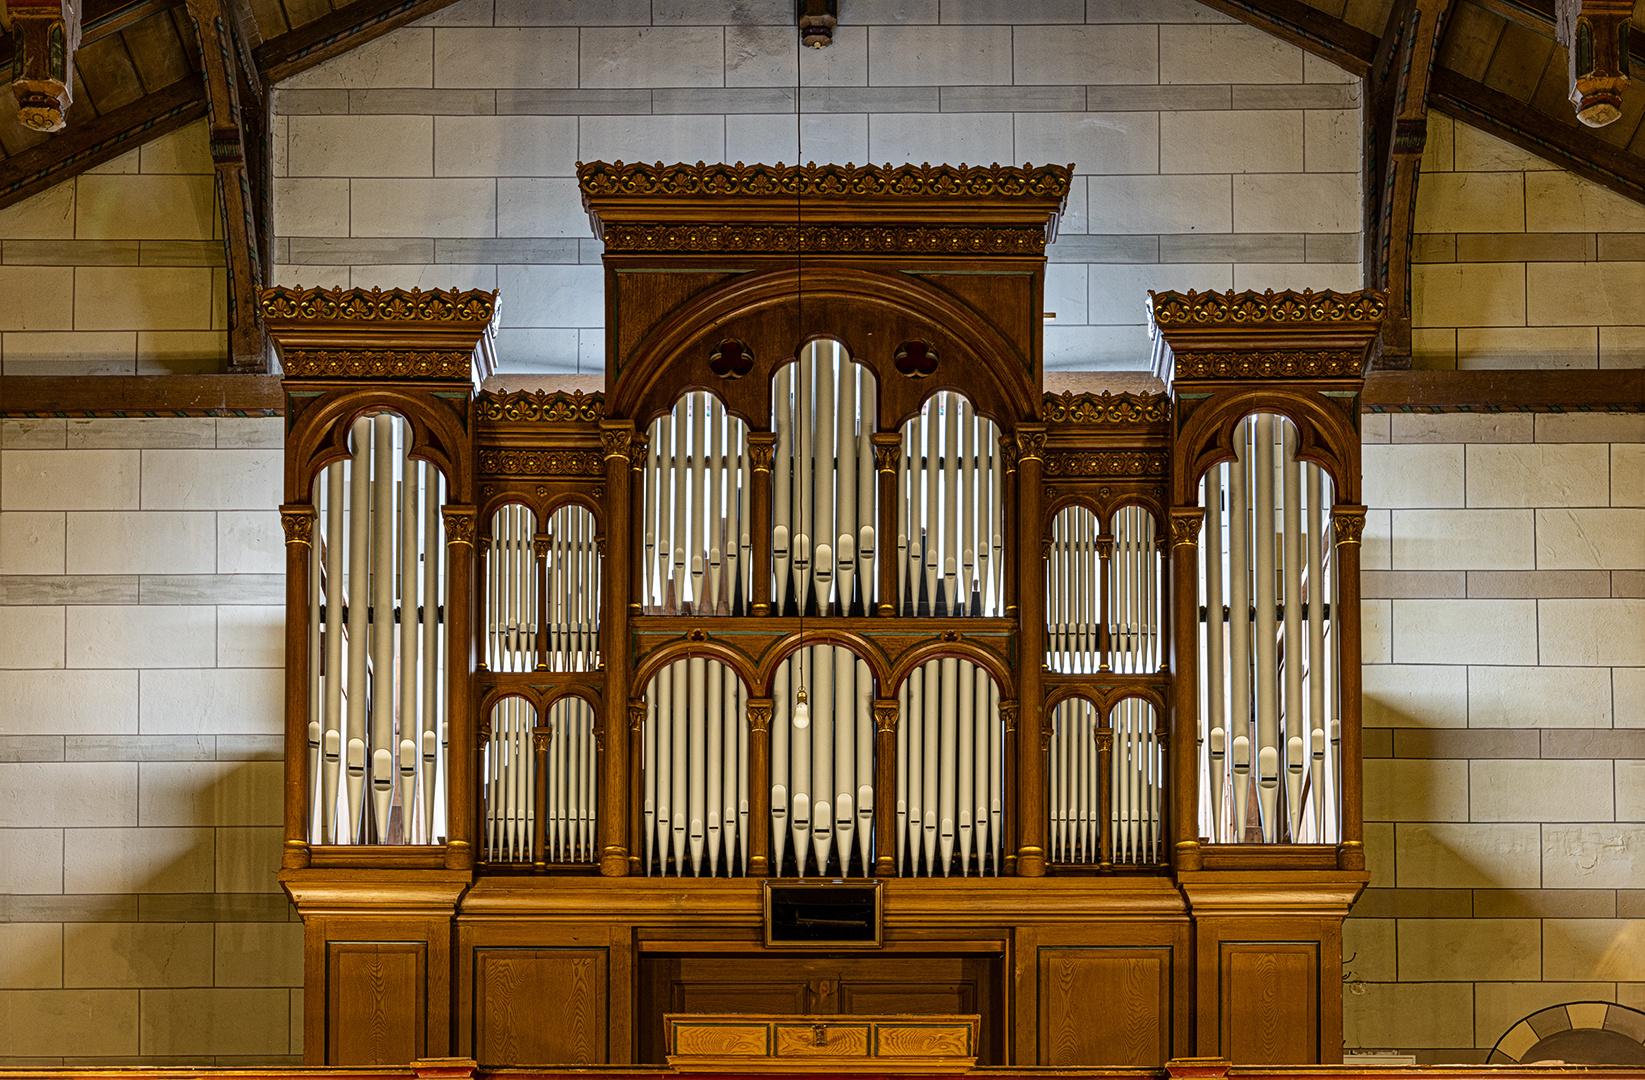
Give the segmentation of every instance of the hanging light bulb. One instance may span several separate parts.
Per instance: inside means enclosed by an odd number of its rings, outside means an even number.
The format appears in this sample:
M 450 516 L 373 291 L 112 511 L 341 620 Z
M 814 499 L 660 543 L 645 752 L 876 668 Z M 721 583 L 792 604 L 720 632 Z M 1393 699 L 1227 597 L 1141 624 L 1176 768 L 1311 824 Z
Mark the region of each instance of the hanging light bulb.
M 793 715 L 792 726 L 795 730 L 803 730 L 809 727 L 809 714 L 808 697 L 806 692 L 803 688 L 798 691 Z

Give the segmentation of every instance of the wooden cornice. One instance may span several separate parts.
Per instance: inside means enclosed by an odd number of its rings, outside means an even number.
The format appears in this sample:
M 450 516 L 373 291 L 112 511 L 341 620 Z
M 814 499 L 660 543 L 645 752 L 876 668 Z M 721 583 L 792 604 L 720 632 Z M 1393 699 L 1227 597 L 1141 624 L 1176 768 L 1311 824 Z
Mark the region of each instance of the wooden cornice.
M 0 162 L 0 208 L 16 203 L 128 151 L 132 148 L 204 116 L 207 111 L 206 93 L 200 79 L 191 76 L 83 124 L 75 124 L 41 144 Z
M 1574 116 L 1567 122 L 1544 113 L 1509 96 L 1443 67 L 1434 72 L 1430 99 L 1432 107 L 1636 201 L 1645 202 L 1645 158 L 1612 145 L 1576 123 Z
M 106 417 L 279 415 L 285 406 L 279 375 L 168 375 L 164 376 L 0 376 L 0 417 Z
M 312 22 L 267 41 L 253 51 L 253 57 L 265 83 L 272 85 L 448 6 L 455 0 L 355 0 Z
M 1645 411 L 1645 369 L 1581 370 L 1514 370 L 1372 372 L 1366 379 L 1360 403 L 1363 409 L 1380 412 L 1501 411 L 1565 412 L 1570 411 Z
M 1357 76 L 1366 75 L 1376 54 L 1378 43 L 1377 37 L 1298 0 L 1201 0 L 1201 4 L 1253 26 L 1333 63 Z

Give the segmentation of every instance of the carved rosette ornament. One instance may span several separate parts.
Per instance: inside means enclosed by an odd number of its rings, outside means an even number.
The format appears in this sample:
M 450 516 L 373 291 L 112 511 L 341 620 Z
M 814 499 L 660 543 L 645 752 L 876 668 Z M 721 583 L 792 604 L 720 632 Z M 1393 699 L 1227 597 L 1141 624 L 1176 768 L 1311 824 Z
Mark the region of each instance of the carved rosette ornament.
M 1358 507 L 1334 507 L 1332 515 L 1332 522 L 1334 541 L 1337 546 L 1348 545 L 1360 545 L 1366 520 L 1366 508 L 1362 506 Z
M 448 505 L 441 508 L 448 546 L 466 545 L 473 549 L 475 543 L 476 513 L 474 506 Z
M 1353 351 L 1316 351 L 1279 351 L 1245 352 L 1234 351 L 1177 353 L 1176 377 L 1205 379 L 1222 378 L 1266 379 L 1355 378 L 1362 372 L 1362 357 Z
M 1184 326 L 1228 326 L 1299 325 L 1329 323 L 1378 323 L 1385 311 L 1385 297 L 1374 289 L 1345 293 L 1331 291 L 1295 290 L 1255 292 L 1156 292 L 1150 289 L 1151 319 L 1160 328 Z
M 479 472 L 484 475 L 505 476 L 600 476 L 605 472 L 601 452 L 576 450 L 548 451 L 483 450 L 479 456 Z
M 1169 523 L 1171 547 L 1196 547 L 1203 523 L 1204 511 L 1203 507 L 1172 507 L 1169 512 Z
M 747 703 L 747 714 L 749 722 L 750 731 L 765 734 L 769 732 L 774 706 L 770 699 L 750 699 Z
M 1168 467 L 1168 457 L 1163 453 L 1120 451 L 1079 451 L 1052 453 L 1045 457 L 1044 473 L 1048 477 L 1165 477 Z
M 291 378 L 318 379 L 381 379 L 385 380 L 464 379 L 468 377 L 472 363 L 471 354 L 464 352 L 429 352 L 398 350 L 303 350 L 284 352 L 283 359 L 285 374 Z
M 316 517 L 315 509 L 312 505 L 284 506 L 280 512 L 286 545 L 312 546 L 312 532 Z
M 626 253 L 663 252 L 710 253 L 785 253 L 852 254 L 1043 255 L 1046 245 L 1045 229 L 1032 227 L 807 226 L 704 224 L 612 224 L 604 226 L 605 250 Z

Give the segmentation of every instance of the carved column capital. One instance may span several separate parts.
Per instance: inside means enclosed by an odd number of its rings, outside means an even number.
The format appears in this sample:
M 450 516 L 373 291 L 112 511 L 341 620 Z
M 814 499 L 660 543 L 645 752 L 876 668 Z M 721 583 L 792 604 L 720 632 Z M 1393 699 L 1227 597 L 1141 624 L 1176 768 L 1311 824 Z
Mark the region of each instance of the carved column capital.
M 600 431 L 603 458 L 608 461 L 614 458 L 630 461 L 634 453 L 633 446 L 635 435 L 632 423 L 626 420 L 601 420 Z
M 876 471 L 883 473 L 895 473 L 897 468 L 902 449 L 902 438 L 900 434 L 892 433 L 875 433 L 872 437 Z
M 1008 735 L 1015 732 L 1017 723 L 1018 703 L 1015 699 L 1002 699 L 999 707 L 1005 731 Z
M 631 698 L 628 704 L 628 725 L 630 733 L 637 733 L 641 730 L 648 709 L 643 699 Z
M 280 509 L 282 527 L 287 545 L 311 546 L 312 541 L 312 533 L 317 515 L 315 508 L 310 504 L 284 504 Z
M 895 733 L 898 721 L 898 705 L 895 699 L 876 699 L 873 704 L 873 711 L 877 732 L 882 734 Z
M 534 727 L 531 732 L 534 751 L 539 754 L 546 753 L 552 741 L 552 727 Z
M 546 535 L 540 535 L 533 538 L 533 550 L 535 557 L 540 559 L 545 558 L 549 551 L 551 543 L 550 538 Z
M 473 505 L 451 504 L 440 507 L 446 534 L 447 546 L 466 545 L 473 549 L 475 545 L 476 519 L 476 509 Z
M 1014 433 L 1019 462 L 1034 461 L 1044 462 L 1047 436 L 1044 425 L 1020 425 Z
M 1111 729 L 1102 728 L 1095 731 L 1094 736 L 1096 745 L 1099 752 L 1111 752 L 1113 739 L 1113 733 Z
M 1019 449 L 1014 433 L 1001 433 L 999 440 L 1000 454 L 1004 471 L 1009 474 L 1014 474 L 1017 467 Z
M 1351 544 L 1360 546 L 1366 519 L 1367 508 L 1362 505 L 1343 504 L 1333 508 L 1332 523 L 1335 544 L 1339 546 Z
M 649 439 L 643 434 L 636 433 L 631 436 L 629 444 L 631 464 L 634 472 L 643 472 L 649 447 Z
M 773 715 L 774 704 L 772 699 L 766 698 L 750 698 L 747 702 L 747 714 L 751 733 L 768 733 Z
M 1196 547 L 1203 522 L 1204 507 L 1192 506 L 1190 507 L 1172 507 L 1169 512 L 1169 526 L 1172 547 Z
M 751 469 L 755 472 L 770 472 L 774 464 L 776 436 L 775 432 L 750 432 L 748 436 L 747 451 Z
M 1096 550 L 1100 559 L 1105 560 L 1110 560 L 1113 554 L 1114 540 L 1113 536 L 1098 536 L 1095 541 Z

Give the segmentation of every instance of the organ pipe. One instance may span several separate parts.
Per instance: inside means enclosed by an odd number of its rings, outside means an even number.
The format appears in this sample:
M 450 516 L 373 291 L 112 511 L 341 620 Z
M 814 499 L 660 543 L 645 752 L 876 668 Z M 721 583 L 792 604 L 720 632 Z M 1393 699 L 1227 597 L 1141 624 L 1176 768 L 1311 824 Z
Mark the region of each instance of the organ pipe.
M 898 692 L 898 720 L 896 784 L 896 863 L 898 876 L 951 876 L 1000 872 L 1004 743 L 998 688 L 987 671 L 968 661 L 943 657 L 926 662 L 912 672 Z M 961 735 L 960 724 L 969 725 L 965 737 Z
M 1235 430 L 1234 460 L 1211 467 L 1201 484 L 1206 516 L 1199 556 L 1206 627 L 1201 639 L 1202 760 L 1202 818 L 1216 842 L 1335 842 L 1339 822 L 1336 682 L 1338 667 L 1333 629 L 1334 571 L 1325 533 L 1330 527 L 1331 482 L 1319 465 L 1297 458 L 1297 428 L 1285 417 L 1260 413 L 1243 419 Z M 1253 765 L 1257 783 L 1253 794 L 1250 784 Z
M 701 876 L 731 876 L 746 869 L 748 834 L 748 730 L 746 689 L 732 670 L 713 658 L 691 657 L 668 664 L 647 683 L 641 738 L 643 761 L 641 767 L 644 873 Z M 591 749 L 587 768 L 588 783 L 592 783 L 593 758 Z M 593 831 L 588 832 L 589 851 L 592 855 Z
M 999 558 L 1003 532 L 1003 503 L 999 496 L 1002 477 L 996 453 L 999 431 L 992 421 L 977 415 L 963 395 L 941 390 L 928 398 L 920 414 L 903 425 L 902 460 L 898 473 L 897 546 L 903 569 L 898 571 L 898 608 L 906 617 L 997 616 L 1003 615 L 1003 558 Z
M 410 430 L 400 416 L 383 412 L 357 418 L 350 426 L 349 457 L 328 465 L 314 480 L 317 547 L 310 577 L 310 678 L 311 842 L 321 844 L 438 843 L 443 826 L 444 712 L 442 647 L 443 531 L 439 514 L 444 482 L 434 467 L 410 456 Z
M 707 392 L 683 394 L 670 411 L 654 420 L 649 429 L 649 448 L 644 470 L 642 591 L 646 611 L 654 614 L 745 615 L 752 598 L 752 562 L 751 471 L 747 455 L 747 426 Z M 774 549 L 786 549 L 785 532 L 778 530 Z

